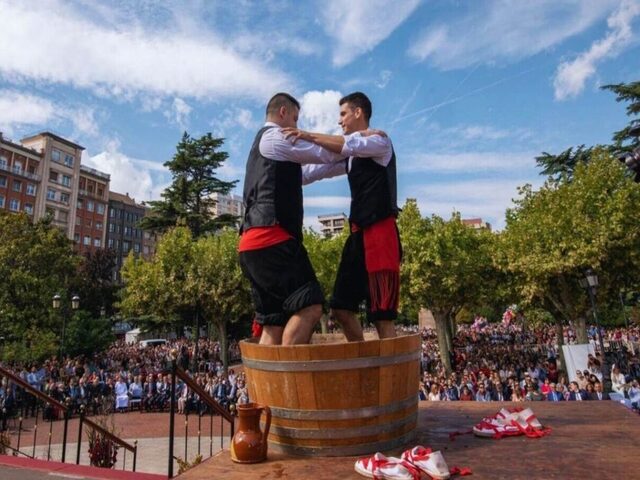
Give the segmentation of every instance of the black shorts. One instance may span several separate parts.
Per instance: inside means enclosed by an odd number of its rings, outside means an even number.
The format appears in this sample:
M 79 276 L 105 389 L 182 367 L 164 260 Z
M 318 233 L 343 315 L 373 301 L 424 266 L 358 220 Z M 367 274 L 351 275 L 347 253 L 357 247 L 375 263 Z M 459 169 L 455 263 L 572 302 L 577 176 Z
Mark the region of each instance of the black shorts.
M 395 320 L 398 315 L 397 309 L 371 312 L 371 295 L 369 281 L 369 275 L 366 268 L 364 240 L 362 229 L 350 234 L 345 243 L 337 273 L 332 296 L 330 302 L 330 308 L 358 312 L 364 300 L 367 316 L 367 320 L 373 322 L 380 320 Z M 403 256 L 400 250 L 399 255 Z
M 256 320 L 259 324 L 269 326 L 285 326 L 290 317 L 297 312 L 309 306 L 324 303 L 324 296 L 308 257 L 307 252 L 302 243 L 295 239 L 291 239 L 266 248 L 239 252 L 241 268 L 245 276 L 249 279 L 252 289 L 252 295 L 256 311 Z

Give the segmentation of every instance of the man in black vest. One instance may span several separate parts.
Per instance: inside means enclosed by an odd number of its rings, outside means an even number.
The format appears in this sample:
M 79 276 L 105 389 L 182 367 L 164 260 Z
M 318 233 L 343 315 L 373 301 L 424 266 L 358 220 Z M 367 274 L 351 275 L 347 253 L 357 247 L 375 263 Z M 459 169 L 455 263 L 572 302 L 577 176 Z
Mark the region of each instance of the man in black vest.
M 284 137 L 281 128 L 296 127 L 300 106 L 296 99 L 285 93 L 278 93 L 269 101 L 266 111 L 266 123 L 257 133 L 247 161 L 243 197 L 245 213 L 241 229 L 241 239 L 238 247 L 242 271 L 251 283 L 256 313 L 256 321 L 262 328 L 260 344 L 282 344 L 286 345 L 308 343 L 314 328 L 322 314 L 323 294 L 302 242 L 303 214 L 302 175 L 302 164 L 322 164 L 338 162 L 345 158 L 339 154 L 333 153 L 313 143 L 302 141 L 294 145 Z
M 350 224 L 351 234 L 345 244 L 331 300 L 333 313 L 349 341 L 363 341 L 362 329 L 357 317 L 358 307 L 364 299 L 367 304 L 367 318 L 375 324 L 380 338 L 396 337 L 394 321 L 397 317 L 399 294 L 399 270 L 401 254 L 401 247 L 395 219 L 398 215 L 395 154 L 390 139 L 385 135 L 369 130 L 369 122 L 372 112 L 371 102 L 366 95 L 360 92 L 355 92 L 340 99 L 340 125 L 345 136 L 329 135 L 301 131 L 293 128 L 283 129 L 284 133 L 295 145 L 300 140 L 307 140 L 347 158 L 341 162 L 322 165 L 307 165 L 303 171 L 303 183 L 307 184 L 320 179 L 347 174 L 351 192 Z

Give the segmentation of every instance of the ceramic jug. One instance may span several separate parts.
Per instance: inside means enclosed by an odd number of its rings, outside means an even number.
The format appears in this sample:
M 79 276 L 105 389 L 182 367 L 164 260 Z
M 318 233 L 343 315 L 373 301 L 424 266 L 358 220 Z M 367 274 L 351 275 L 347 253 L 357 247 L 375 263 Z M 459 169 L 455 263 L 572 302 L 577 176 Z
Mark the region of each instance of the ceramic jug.
M 237 431 L 232 440 L 230 449 L 232 461 L 239 463 L 257 463 L 265 460 L 267 456 L 267 439 L 271 422 L 271 412 L 268 406 L 255 403 L 250 403 L 237 406 L 238 424 Z M 263 412 L 265 413 L 265 424 L 264 433 L 260 429 L 260 419 Z

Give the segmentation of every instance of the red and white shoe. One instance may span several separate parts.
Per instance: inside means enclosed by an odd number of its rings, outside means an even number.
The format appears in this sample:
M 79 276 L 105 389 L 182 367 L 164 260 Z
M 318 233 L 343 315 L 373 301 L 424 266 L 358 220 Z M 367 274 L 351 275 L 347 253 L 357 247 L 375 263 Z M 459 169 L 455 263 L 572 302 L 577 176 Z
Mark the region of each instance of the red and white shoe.
M 402 459 L 410 463 L 417 468 L 420 472 L 425 474 L 434 479 L 443 480 L 450 478 L 450 470 L 441 452 L 440 451 L 432 452 L 431 449 L 421 446 L 417 446 L 409 450 L 406 450 L 402 455 Z
M 540 421 L 537 418 L 531 409 L 528 408 L 523 410 L 518 413 L 518 417 L 528 424 L 534 429 L 538 430 L 542 430 L 544 428 Z
M 375 480 L 420 480 L 420 471 L 410 463 L 405 460 L 394 457 L 386 457 L 381 453 L 377 453 L 372 456 L 360 459 L 355 462 L 355 471 L 362 475 Z

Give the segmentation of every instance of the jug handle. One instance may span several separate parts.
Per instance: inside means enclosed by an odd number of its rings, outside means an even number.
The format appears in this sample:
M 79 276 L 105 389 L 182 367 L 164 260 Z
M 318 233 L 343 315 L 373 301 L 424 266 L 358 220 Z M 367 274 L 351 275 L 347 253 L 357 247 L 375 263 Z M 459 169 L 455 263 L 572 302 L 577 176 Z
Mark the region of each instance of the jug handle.
M 267 440 L 270 428 L 272 415 L 269 406 L 265 405 L 260 407 L 262 408 L 266 416 L 265 426 L 262 438 L 263 444 L 266 452 L 267 446 Z

